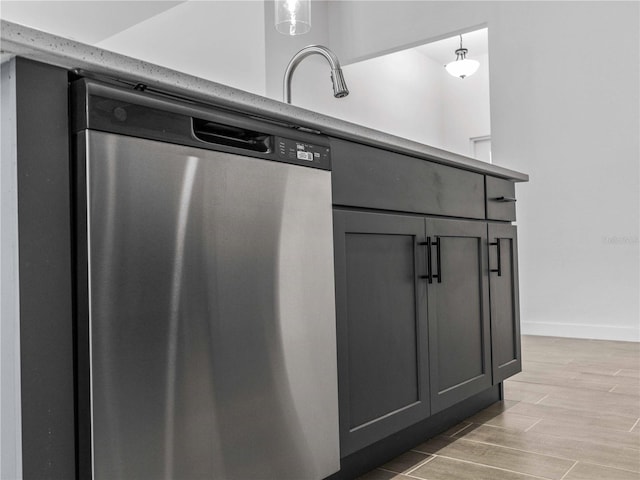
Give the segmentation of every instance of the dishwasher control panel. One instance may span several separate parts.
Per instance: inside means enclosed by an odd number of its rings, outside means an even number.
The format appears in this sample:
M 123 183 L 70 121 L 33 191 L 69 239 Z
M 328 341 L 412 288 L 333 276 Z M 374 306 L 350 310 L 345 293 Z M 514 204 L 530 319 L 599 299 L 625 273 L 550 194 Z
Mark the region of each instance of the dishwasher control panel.
M 275 137 L 276 145 L 275 152 L 278 157 L 284 161 L 297 164 L 319 168 L 330 168 L 330 149 L 326 147 L 280 137 Z

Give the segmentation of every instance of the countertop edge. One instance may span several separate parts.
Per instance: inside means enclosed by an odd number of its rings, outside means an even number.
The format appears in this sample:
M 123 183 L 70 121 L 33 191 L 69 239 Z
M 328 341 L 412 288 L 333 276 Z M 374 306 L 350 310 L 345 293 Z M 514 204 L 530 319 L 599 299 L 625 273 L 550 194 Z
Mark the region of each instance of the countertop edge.
M 414 156 L 445 165 L 508 179 L 517 182 L 527 182 L 530 177 L 526 174 L 464 156 L 315 112 L 184 73 L 64 38 L 1 19 L 0 28 L 1 52 L 51 64 L 69 70 L 84 70 L 96 74 L 142 84 L 179 96 L 211 105 L 319 131 L 326 135 Z

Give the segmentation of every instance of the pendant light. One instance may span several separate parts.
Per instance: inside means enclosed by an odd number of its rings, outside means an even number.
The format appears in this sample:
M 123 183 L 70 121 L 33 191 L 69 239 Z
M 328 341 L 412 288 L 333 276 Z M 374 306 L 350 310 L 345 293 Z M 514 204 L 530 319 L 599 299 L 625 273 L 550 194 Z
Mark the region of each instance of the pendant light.
M 479 61 L 468 59 L 466 57 L 468 50 L 462 47 L 462 35 L 460 35 L 460 49 L 455 50 L 456 60 L 445 65 L 447 72 L 451 75 L 462 79 L 475 73 L 479 67 Z
M 311 0 L 275 0 L 275 26 L 278 32 L 287 35 L 300 35 L 309 32 L 311 28 Z

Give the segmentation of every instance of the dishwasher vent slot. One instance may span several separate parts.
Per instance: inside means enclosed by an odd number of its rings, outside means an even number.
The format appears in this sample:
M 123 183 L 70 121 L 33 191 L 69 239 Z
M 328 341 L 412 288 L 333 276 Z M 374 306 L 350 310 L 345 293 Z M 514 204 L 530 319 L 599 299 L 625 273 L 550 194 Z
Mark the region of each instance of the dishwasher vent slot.
M 195 137 L 204 142 L 258 152 L 269 153 L 272 149 L 273 136 L 267 134 L 229 125 L 222 124 L 205 120 L 193 118 L 193 130 Z

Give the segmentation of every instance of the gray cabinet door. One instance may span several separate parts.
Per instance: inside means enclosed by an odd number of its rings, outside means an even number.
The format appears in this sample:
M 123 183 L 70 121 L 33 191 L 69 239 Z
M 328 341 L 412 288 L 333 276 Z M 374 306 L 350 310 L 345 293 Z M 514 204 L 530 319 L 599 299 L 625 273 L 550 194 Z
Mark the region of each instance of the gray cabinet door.
M 419 217 L 338 210 L 334 213 L 337 324 L 341 455 L 346 456 L 372 443 L 426 418 L 429 414 L 426 295 L 425 282 L 418 277 L 424 273 L 424 248 L 419 245 L 424 239 L 424 219 Z
M 491 371 L 490 330 L 486 223 L 481 222 L 427 219 L 426 224 L 427 239 L 432 243 L 424 248 L 430 251 L 430 270 L 434 276 L 432 283 L 428 283 L 429 338 L 431 407 L 432 413 L 438 412 L 491 386 Z
M 493 383 L 496 384 L 521 371 L 520 325 L 519 314 L 517 247 L 517 230 L 515 226 L 503 224 L 488 224 L 490 276 L 491 314 L 493 367 Z

